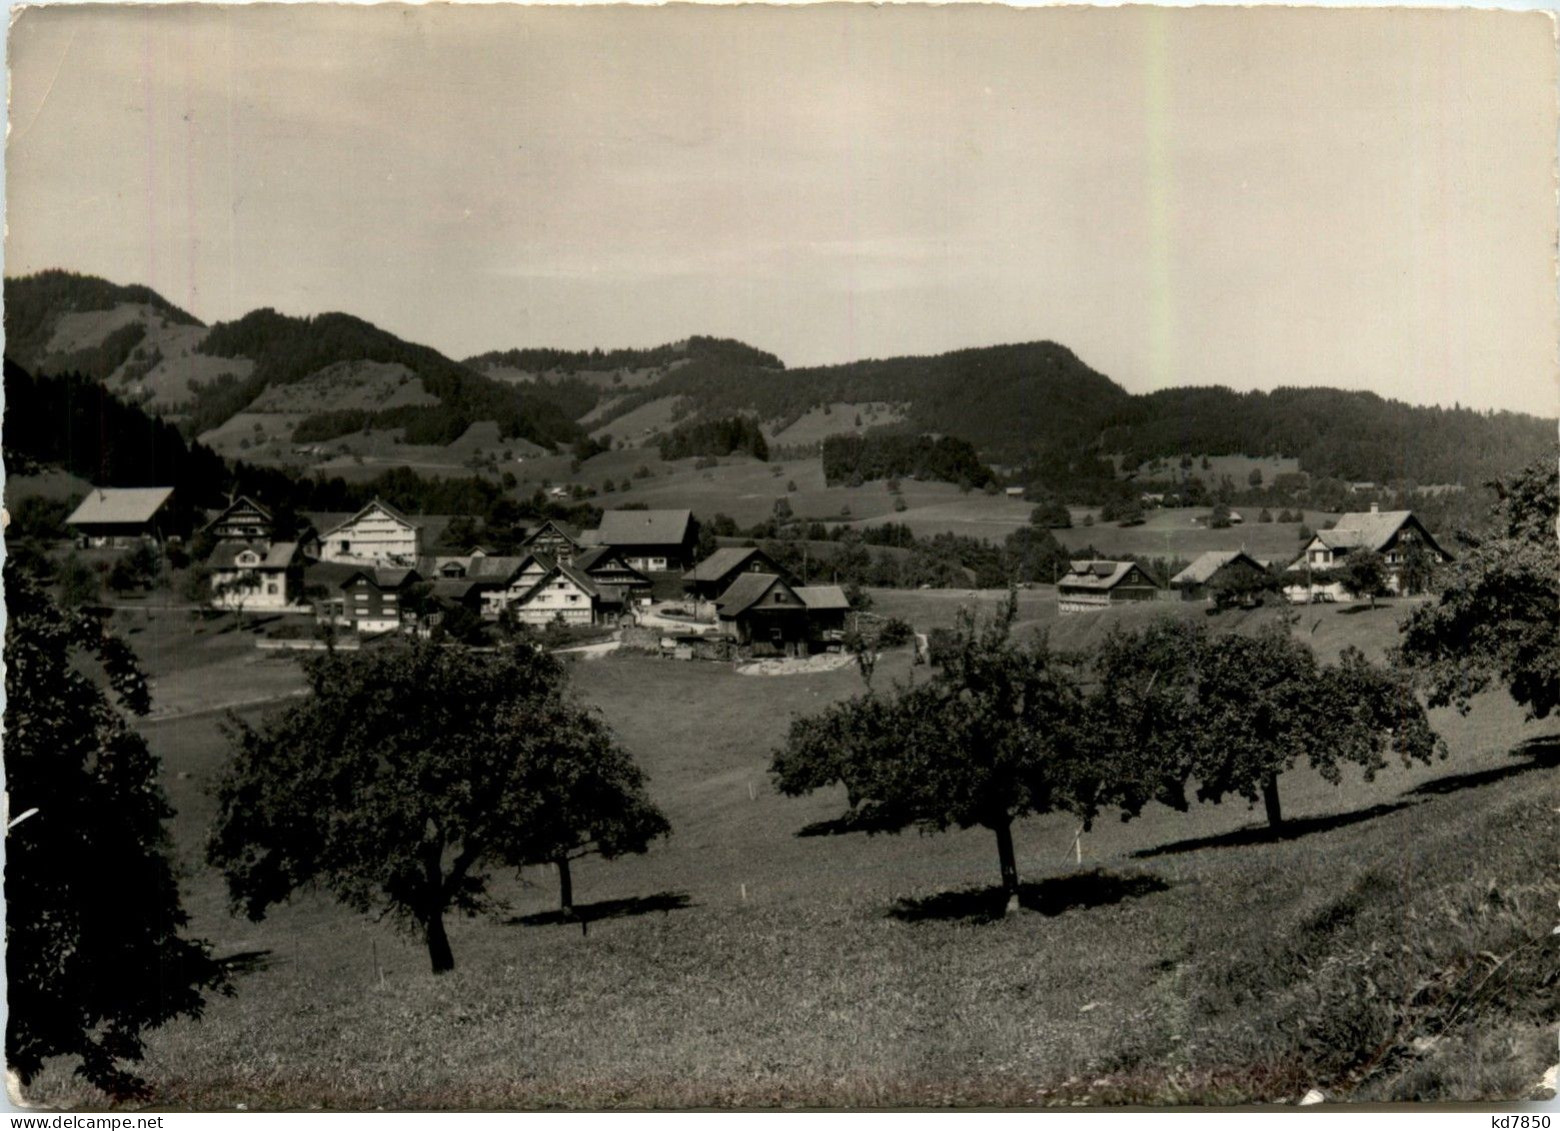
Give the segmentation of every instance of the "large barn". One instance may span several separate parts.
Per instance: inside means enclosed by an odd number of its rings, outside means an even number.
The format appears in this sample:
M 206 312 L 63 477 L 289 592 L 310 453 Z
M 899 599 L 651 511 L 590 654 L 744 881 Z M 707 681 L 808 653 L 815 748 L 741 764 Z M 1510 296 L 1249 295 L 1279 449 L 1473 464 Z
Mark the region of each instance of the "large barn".
M 126 547 L 142 541 L 161 542 L 187 533 L 186 524 L 174 500 L 174 487 L 137 487 L 133 488 L 93 488 L 66 521 L 81 545 L 95 547 Z
M 1163 590 L 1159 581 L 1140 565 L 1130 561 L 1085 560 L 1071 562 L 1069 570 L 1057 583 L 1059 611 L 1064 614 L 1097 611 L 1116 603 L 1157 600 Z

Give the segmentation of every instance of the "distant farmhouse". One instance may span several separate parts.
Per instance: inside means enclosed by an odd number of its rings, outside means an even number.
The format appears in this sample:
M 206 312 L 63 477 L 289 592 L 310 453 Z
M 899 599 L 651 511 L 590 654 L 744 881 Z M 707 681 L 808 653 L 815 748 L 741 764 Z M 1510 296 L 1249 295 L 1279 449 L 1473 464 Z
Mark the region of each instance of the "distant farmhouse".
M 322 531 L 319 536 L 321 560 L 330 562 L 411 566 L 419 556 L 421 544 L 421 529 L 419 525 L 389 505 L 377 499 L 352 516 Z
M 1252 557 L 1243 550 L 1205 552 L 1171 579 L 1168 585 L 1186 601 L 1207 599 L 1216 588 L 1242 574 L 1254 580 L 1267 573 L 1268 563 Z
M 173 487 L 138 487 L 134 488 L 93 488 L 66 521 L 82 547 L 128 547 L 144 540 L 159 543 L 188 534 L 188 522 L 175 503 Z
M 1371 551 L 1381 555 L 1386 565 L 1389 591 L 1396 594 L 1406 591 L 1402 574 L 1410 556 L 1422 552 L 1430 565 L 1439 565 L 1450 561 L 1451 557 L 1410 510 L 1382 512 L 1374 502 L 1368 512 L 1351 512 L 1341 515 L 1331 529 L 1318 532 L 1286 571 L 1285 595 L 1294 602 L 1349 600 L 1350 594 L 1332 574 L 1353 551 Z
M 1068 572 L 1057 583 L 1059 611 L 1064 614 L 1099 611 L 1113 604 L 1160 599 L 1162 587 L 1158 580 L 1140 565 L 1129 561 L 1084 560 L 1071 562 Z
M 219 608 L 258 610 L 284 610 L 301 598 L 303 587 L 304 561 L 296 542 L 252 542 L 226 540 L 218 543 L 209 558 L 212 605 Z
M 568 524 L 550 518 L 528 534 L 521 545 L 524 550 L 546 553 L 559 562 L 570 563 L 582 547 L 580 532 Z
M 648 574 L 673 572 L 681 573 L 693 566 L 698 527 L 688 509 L 673 510 L 612 510 L 604 513 L 595 540 L 596 544 L 619 550 L 630 567 Z
M 757 547 L 723 547 L 714 551 L 711 555 L 683 574 L 682 581 L 684 591 L 695 600 L 715 600 L 728 589 L 741 574 L 752 572 L 764 573 L 785 577 L 787 572 L 777 565 L 769 555 Z
M 415 569 L 397 566 L 365 566 L 352 570 L 340 585 L 342 596 L 327 604 L 324 616 L 337 624 L 345 625 L 363 633 L 379 633 L 399 630 L 403 624 L 405 598 L 422 579 Z
M 775 574 L 749 572 L 741 574 L 717 601 L 717 618 L 721 634 L 741 645 L 768 644 L 789 655 L 805 655 L 813 649 L 842 641 L 849 602 L 840 586 L 794 587 Z
M 272 514 L 267 508 L 245 496 L 238 496 L 206 524 L 205 531 L 219 540 L 262 541 L 269 542 L 274 535 L 274 520 Z

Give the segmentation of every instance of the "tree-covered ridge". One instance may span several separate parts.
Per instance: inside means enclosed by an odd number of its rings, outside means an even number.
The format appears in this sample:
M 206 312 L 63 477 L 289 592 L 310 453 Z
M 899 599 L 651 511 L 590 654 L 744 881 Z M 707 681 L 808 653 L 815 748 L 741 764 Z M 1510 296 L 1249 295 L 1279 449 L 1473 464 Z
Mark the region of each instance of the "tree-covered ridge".
M 3 284 L 5 348 L 7 354 L 27 365 L 46 350 L 58 319 L 62 313 L 110 310 L 123 304 L 141 304 L 154 308 L 170 322 L 200 326 L 198 319 L 169 302 L 150 288 L 140 285 L 118 285 L 97 277 L 61 270 L 47 270 L 32 275 L 5 278 Z
M 1275 455 L 1298 458 L 1309 474 L 1355 481 L 1476 484 L 1540 455 L 1553 443 L 1556 422 L 1524 414 L 1415 406 L 1369 393 L 1326 388 L 1288 388 L 1240 393 L 1224 387 L 1173 388 L 1132 398 L 1108 421 L 1100 440 L 1101 450 L 1124 455 L 1128 464 L 1183 455 Z
M 952 436 L 911 435 L 873 432 L 866 435 L 843 434 L 827 437 L 822 444 L 822 466 L 827 483 L 859 484 L 866 481 L 903 477 L 942 481 L 981 487 L 995 479 L 992 470 L 980 461 L 973 446 L 968 441 Z
M 689 359 L 701 359 L 723 364 L 783 370 L 783 362 L 773 354 L 735 340 L 694 335 L 684 341 L 640 349 L 636 348 L 573 350 L 540 347 L 490 351 L 466 359 L 465 364 L 479 370 L 499 366 L 535 373 L 593 371 L 658 368 Z
M 497 420 L 502 438 L 522 437 L 547 446 L 571 442 L 582 434 L 578 426 L 548 400 L 517 387 L 488 379 L 430 348 L 405 341 L 354 316 L 333 312 L 310 317 L 286 316 L 268 308 L 249 313 L 237 321 L 214 325 L 201 344 L 201 352 L 218 357 L 248 357 L 256 362 L 252 374 L 229 399 L 248 403 L 270 384 L 293 384 L 334 363 L 359 360 L 401 364 L 421 378 L 424 388 L 441 401 L 437 407 L 418 407 L 413 413 L 393 408 L 371 414 L 370 427 L 402 428 L 407 443 L 443 445 L 455 441 L 473 422 Z
M 747 414 L 727 418 L 684 422 L 659 438 L 660 455 L 663 460 L 674 460 L 698 456 L 720 457 L 742 452 L 760 460 L 768 460 L 768 447 L 758 421 Z

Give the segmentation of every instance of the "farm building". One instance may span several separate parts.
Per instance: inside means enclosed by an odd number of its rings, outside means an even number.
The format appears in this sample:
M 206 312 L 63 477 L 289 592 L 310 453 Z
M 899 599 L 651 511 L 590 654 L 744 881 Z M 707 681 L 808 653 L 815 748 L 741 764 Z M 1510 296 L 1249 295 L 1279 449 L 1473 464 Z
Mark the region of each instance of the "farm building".
M 321 560 L 334 562 L 409 566 L 419 557 L 422 532 L 420 526 L 388 504 L 377 499 L 352 516 L 326 529 L 319 535 Z
M 523 550 L 547 554 L 555 560 L 566 564 L 572 561 L 582 546 L 580 532 L 569 524 L 549 519 L 528 534 L 521 544 Z
M 264 506 L 245 496 L 240 496 L 230 501 L 226 507 L 207 523 L 205 530 L 219 540 L 270 541 L 274 532 L 274 521 L 271 512 Z
M 619 550 L 629 566 L 644 573 L 682 572 L 692 567 L 697 536 L 697 524 L 688 509 L 672 510 L 615 510 L 604 512 L 594 543 Z
M 1179 592 L 1184 601 L 1207 599 L 1213 590 L 1238 574 L 1244 574 L 1254 579 L 1268 572 L 1268 563 L 1255 559 L 1243 550 L 1205 552 L 1168 582 L 1171 589 Z
M 584 573 L 571 564 L 558 562 L 545 555 L 534 553 L 528 556 L 524 567 L 511 582 L 511 588 L 500 592 L 513 593 L 517 587 L 524 591 L 505 603 L 519 622 L 543 625 L 557 620 L 567 624 L 595 624 L 603 616 L 603 604 L 621 606 L 623 598 L 620 590 L 613 590 L 603 603 L 601 589 Z
M 1368 551 L 1380 554 L 1386 564 L 1388 589 L 1397 594 L 1412 588 L 1404 582 L 1405 568 L 1418 556 L 1427 567 L 1446 563 L 1452 559 L 1411 511 L 1381 511 L 1376 503 L 1366 512 L 1351 512 L 1341 515 L 1331 529 L 1318 532 L 1286 571 L 1285 595 L 1293 602 L 1349 600 L 1349 594 L 1331 574 L 1352 551 Z
M 378 633 L 394 631 L 403 625 L 405 597 L 422 580 L 414 568 L 391 566 L 364 566 L 352 570 L 339 586 L 341 596 L 325 604 L 321 618 L 352 627 L 363 633 Z
M 720 597 L 742 573 L 751 572 L 765 573 L 786 577 L 788 572 L 778 566 L 763 550 L 756 547 L 723 547 L 714 551 L 711 555 L 683 574 L 682 581 L 684 591 L 691 597 L 700 600 L 714 600 Z
M 214 607 L 251 610 L 281 610 L 293 605 L 302 594 L 304 563 L 297 542 L 268 543 L 225 540 L 215 546 L 209 558 L 211 603 Z
M 138 487 L 134 488 L 93 488 L 66 520 L 81 545 L 95 547 L 126 547 L 142 541 L 162 542 L 172 537 L 180 537 L 188 532 L 187 522 L 175 503 L 173 487 Z
M 1159 582 L 1138 563 L 1099 560 L 1071 561 L 1068 572 L 1059 580 L 1057 586 L 1059 611 L 1063 614 L 1096 611 L 1116 603 L 1157 600 L 1163 591 Z
M 811 651 L 839 641 L 843 634 L 845 614 L 850 606 L 839 586 L 793 587 L 776 574 L 741 573 L 717 603 L 717 617 L 721 633 L 739 644 L 767 644 L 793 655 L 806 655 Z
M 649 600 L 652 588 L 651 579 L 642 572 L 630 566 L 619 550 L 606 546 L 598 546 L 580 551 L 570 564 L 588 577 L 605 593 L 610 589 L 621 591 L 625 600 Z

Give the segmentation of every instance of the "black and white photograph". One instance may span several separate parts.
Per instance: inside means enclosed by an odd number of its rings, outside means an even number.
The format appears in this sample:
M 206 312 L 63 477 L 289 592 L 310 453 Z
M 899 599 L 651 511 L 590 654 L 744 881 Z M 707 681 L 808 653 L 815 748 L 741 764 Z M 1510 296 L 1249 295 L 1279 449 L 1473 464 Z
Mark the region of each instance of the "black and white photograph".
M 42 3 L 10 11 L 3 296 L 5 1061 L 11 1110 L 26 1113 L 1095 1110 L 1361 1111 L 1360 1104 L 1553 1114 L 1560 1038 L 1560 305 L 1557 299 L 1557 48 L 1555 13 L 1443 7 Z

